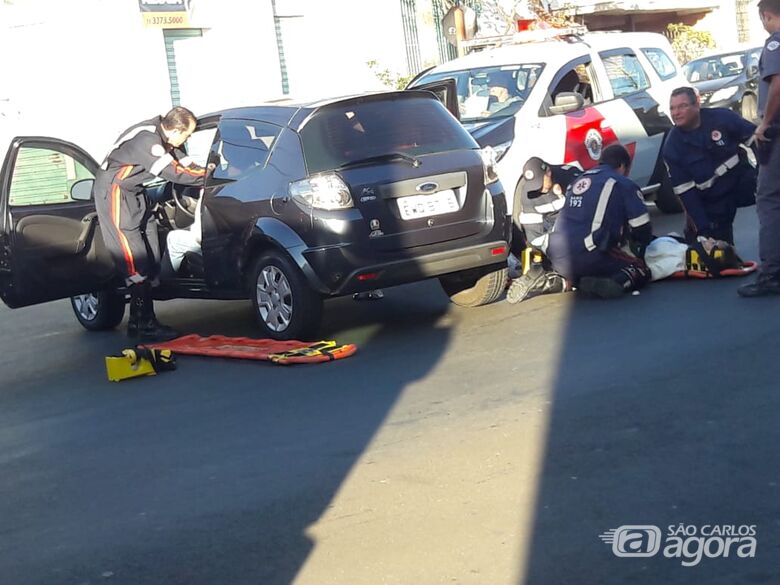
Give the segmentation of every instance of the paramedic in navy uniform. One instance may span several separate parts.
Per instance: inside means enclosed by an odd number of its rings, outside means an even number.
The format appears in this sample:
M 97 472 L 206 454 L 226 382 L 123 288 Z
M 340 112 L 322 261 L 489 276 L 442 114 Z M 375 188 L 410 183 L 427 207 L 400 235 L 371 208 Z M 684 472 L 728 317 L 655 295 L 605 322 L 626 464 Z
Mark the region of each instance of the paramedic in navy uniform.
M 770 35 L 764 47 L 759 64 L 759 110 L 762 120 L 755 134 L 760 153 L 758 187 L 756 205 L 759 221 L 759 252 L 761 264 L 758 279 L 753 283 L 741 286 L 738 292 L 742 297 L 754 297 L 780 294 L 780 139 L 777 129 L 780 124 L 780 0 L 762 0 L 757 4 L 764 28 Z M 774 127 L 775 135 L 770 141 L 765 134 L 770 127 Z
M 642 259 L 646 245 L 653 239 L 650 218 L 638 186 L 627 177 L 631 163 L 630 155 L 622 145 L 614 144 L 604 149 L 598 166 L 584 173 L 569 186 L 566 195 L 566 201 L 549 236 L 547 254 L 554 268 L 582 292 L 603 298 L 616 298 L 626 292 L 641 289 L 650 279 L 650 272 Z M 627 253 L 620 249 L 630 235 L 639 257 Z
M 756 127 L 731 110 L 721 108 L 701 109 L 698 95 L 692 87 L 679 87 L 671 93 L 670 110 L 675 127 L 671 129 L 663 148 L 663 156 L 668 168 L 674 191 L 681 199 L 687 215 L 686 235 L 690 241 L 699 236 L 709 237 L 733 244 L 733 222 L 737 208 L 752 205 L 755 199 L 756 181 L 755 168 L 740 159 L 741 144 L 751 141 Z

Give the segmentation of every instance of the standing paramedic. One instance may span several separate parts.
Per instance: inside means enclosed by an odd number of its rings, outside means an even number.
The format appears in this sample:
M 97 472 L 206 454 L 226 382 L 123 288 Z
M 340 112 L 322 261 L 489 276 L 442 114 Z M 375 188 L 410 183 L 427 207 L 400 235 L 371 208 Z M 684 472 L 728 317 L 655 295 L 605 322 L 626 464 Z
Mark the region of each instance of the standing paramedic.
M 763 118 L 755 133 L 757 144 L 759 164 L 758 190 L 756 198 L 756 206 L 759 222 L 759 240 L 760 272 L 756 282 L 741 286 L 737 292 L 744 297 L 754 297 L 780 294 L 780 135 L 780 57 L 780 0 L 760 0 L 758 7 L 761 19 L 765 29 L 770 35 L 765 44 L 759 63 L 759 113 Z
M 110 251 L 130 290 L 130 312 L 127 334 L 143 341 L 169 339 L 178 335 L 174 330 L 159 323 L 153 310 L 152 283 L 159 271 L 160 251 L 156 222 L 151 215 L 143 187 L 144 183 L 158 176 L 168 181 L 188 185 L 201 185 L 207 172 L 203 168 L 190 164 L 181 147 L 194 131 L 197 123 L 196 117 L 187 108 L 177 107 L 166 114 L 133 126 L 124 132 L 111 149 L 96 176 L 94 191 L 94 198 L 102 235 L 106 246 Z
M 744 143 L 751 142 L 756 127 L 733 111 L 723 108 L 701 109 L 698 95 L 692 87 L 681 87 L 673 90 L 670 100 L 670 111 L 674 124 L 663 147 L 663 156 L 668 168 L 674 191 L 681 199 L 687 215 L 686 237 L 692 241 L 701 235 L 734 244 L 733 223 L 738 208 L 754 204 L 756 187 L 756 171 L 747 161 Z

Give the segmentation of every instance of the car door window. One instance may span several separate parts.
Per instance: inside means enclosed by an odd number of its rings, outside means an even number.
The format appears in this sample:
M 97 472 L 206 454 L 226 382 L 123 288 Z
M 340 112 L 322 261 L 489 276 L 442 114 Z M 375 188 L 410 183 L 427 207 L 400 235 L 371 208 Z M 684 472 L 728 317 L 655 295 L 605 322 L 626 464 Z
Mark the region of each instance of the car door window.
M 27 147 L 19 148 L 12 178 L 9 195 L 9 205 L 14 207 L 75 202 L 71 197 L 71 187 L 78 181 L 85 179 L 93 179 L 94 175 L 79 162 L 68 155 L 51 149 Z
M 632 53 L 627 51 L 619 53 L 611 53 L 607 56 L 602 55 L 603 61 L 611 87 L 616 98 L 640 91 L 649 87 L 649 81 L 637 57 Z
M 563 93 L 579 93 L 583 98 L 584 107 L 590 105 L 596 102 L 594 94 L 594 76 L 590 60 L 574 63 L 570 63 L 563 67 L 556 76 L 549 90 L 544 102 L 542 115 L 550 115 L 546 108 L 554 104 L 557 96 Z
M 245 120 L 231 120 L 223 122 L 220 126 L 220 141 L 217 148 L 220 156 L 220 163 L 214 172 L 214 177 L 224 179 L 236 179 L 255 169 L 263 167 L 268 159 L 272 147 L 281 131 L 281 127 L 269 123 Z
M 199 130 L 193 133 L 186 143 L 187 153 L 194 163 L 202 167 L 206 166 L 209 153 L 213 144 L 217 128 L 206 128 L 208 129 Z
M 643 48 L 642 51 L 645 56 L 648 60 L 661 80 L 664 81 L 672 78 L 677 74 L 677 69 L 672 60 L 666 53 L 666 52 L 659 48 Z

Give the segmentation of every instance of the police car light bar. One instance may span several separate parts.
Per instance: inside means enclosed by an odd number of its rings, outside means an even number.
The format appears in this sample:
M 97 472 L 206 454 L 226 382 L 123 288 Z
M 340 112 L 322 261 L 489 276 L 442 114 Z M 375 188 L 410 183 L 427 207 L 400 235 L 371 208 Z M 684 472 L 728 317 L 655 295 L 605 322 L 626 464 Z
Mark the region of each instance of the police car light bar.
M 483 37 L 461 42 L 461 45 L 467 52 L 489 48 L 494 48 L 507 45 L 521 44 L 538 42 L 557 39 L 564 40 L 568 37 L 578 37 L 588 32 L 587 27 L 580 25 L 563 28 L 553 28 L 521 31 L 510 35 L 506 35 Z

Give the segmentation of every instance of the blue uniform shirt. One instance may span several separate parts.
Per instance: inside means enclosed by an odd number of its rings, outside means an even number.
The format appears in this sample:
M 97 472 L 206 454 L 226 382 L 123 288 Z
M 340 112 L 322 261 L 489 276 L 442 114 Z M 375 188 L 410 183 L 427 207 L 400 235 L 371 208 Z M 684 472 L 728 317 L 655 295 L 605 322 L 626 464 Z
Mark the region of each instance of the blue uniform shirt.
M 607 165 L 599 165 L 583 174 L 568 187 L 566 194 L 566 201 L 558 217 L 551 238 L 559 241 L 564 240 L 569 254 L 592 252 L 596 250 L 604 251 L 619 246 L 624 238 L 626 225 L 634 229 L 649 223 L 650 219 L 640 190 L 634 182 L 623 176 Z
M 769 92 L 769 86 L 772 76 L 780 74 L 780 30 L 770 36 L 766 42 L 759 61 L 759 91 L 758 108 L 759 114 L 763 117 L 765 110 Z M 780 122 L 780 113 L 774 120 L 768 122 L 772 123 Z
M 691 130 L 674 127 L 670 131 L 663 148 L 663 154 L 675 193 L 680 196 L 687 212 L 699 231 L 705 231 L 715 219 L 731 221 L 736 210 L 739 189 L 743 187 L 742 176 L 744 170 L 738 155 L 740 144 L 745 142 L 754 134 L 755 126 L 731 110 L 721 108 L 703 109 L 701 111 L 701 122 L 698 128 Z

